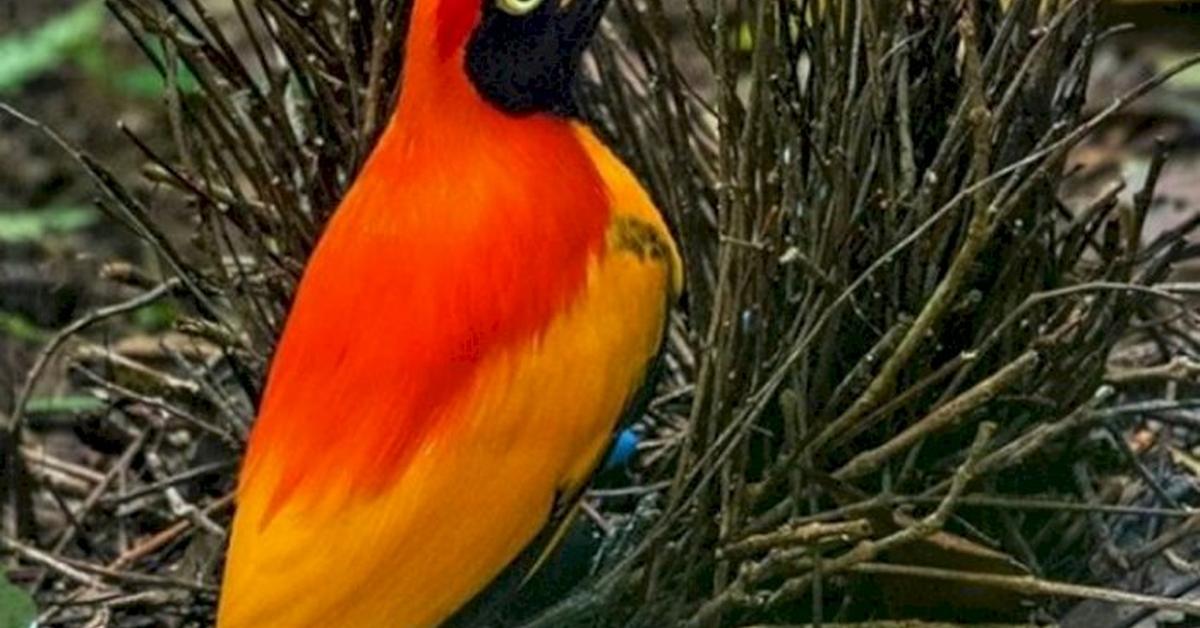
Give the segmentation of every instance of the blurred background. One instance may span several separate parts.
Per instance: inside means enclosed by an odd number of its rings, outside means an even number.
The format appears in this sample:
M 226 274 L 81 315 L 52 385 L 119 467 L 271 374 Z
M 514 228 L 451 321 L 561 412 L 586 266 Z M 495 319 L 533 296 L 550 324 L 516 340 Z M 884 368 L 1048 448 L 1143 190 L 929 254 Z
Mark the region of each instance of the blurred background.
M 32 352 L 48 335 L 91 307 L 113 300 L 113 285 L 97 280 L 102 265 L 119 260 L 149 263 L 144 243 L 103 215 L 95 203 L 97 190 L 75 161 L 43 133 L 7 115 L 0 115 L 0 407 L 11 407 L 13 394 L 31 363 Z M 132 133 L 159 147 L 170 144 L 163 134 L 163 80 L 105 8 L 103 2 L 63 0 L 30 1 L 4 0 L 0 4 L 0 100 L 40 120 L 71 143 L 99 157 L 123 179 L 152 193 L 137 172 L 146 159 L 125 133 Z M 48 414 L 95 404 L 87 399 L 50 393 L 38 397 L 33 411 Z M 140 311 L 130 323 L 150 334 L 164 329 L 172 322 L 168 307 Z

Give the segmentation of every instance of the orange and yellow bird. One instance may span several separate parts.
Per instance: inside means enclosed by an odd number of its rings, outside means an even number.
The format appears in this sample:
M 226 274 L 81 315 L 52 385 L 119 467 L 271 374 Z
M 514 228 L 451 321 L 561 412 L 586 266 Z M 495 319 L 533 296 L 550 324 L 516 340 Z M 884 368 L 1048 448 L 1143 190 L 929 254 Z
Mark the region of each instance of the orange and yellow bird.
M 658 211 L 627 167 L 580 121 L 572 90 L 584 50 L 600 20 L 606 0 L 412 0 L 401 93 L 393 119 L 332 217 L 303 275 L 272 364 L 241 476 L 218 620 L 219 628 L 404 627 L 440 625 L 473 601 L 513 563 L 538 552 L 579 497 L 661 346 L 668 308 L 682 288 L 681 259 Z

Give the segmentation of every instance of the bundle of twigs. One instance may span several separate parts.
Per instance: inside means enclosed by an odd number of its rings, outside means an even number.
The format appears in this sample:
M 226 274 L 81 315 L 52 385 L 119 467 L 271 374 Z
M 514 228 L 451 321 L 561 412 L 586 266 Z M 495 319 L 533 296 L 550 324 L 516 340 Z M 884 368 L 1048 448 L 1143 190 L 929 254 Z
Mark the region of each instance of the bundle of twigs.
M 1198 613 L 1200 604 L 1106 588 L 1200 526 L 1144 462 L 1151 450 L 1125 438 L 1131 426 L 1182 425 L 1169 437 L 1196 440 L 1186 394 L 1197 373 L 1191 285 L 1170 282 L 1171 265 L 1198 252 L 1183 240 L 1200 218 L 1148 242 L 1141 235 L 1165 149 L 1132 204 L 1120 203 L 1116 189 L 1071 212 L 1054 195 L 1071 173 L 1069 151 L 1162 76 L 1084 115 L 1084 94 L 1097 33 L 1092 2 L 866 0 L 839 2 L 744 0 L 708 4 L 618 0 L 582 90 L 592 118 L 637 169 L 675 225 L 688 266 L 688 295 L 672 323 L 666 376 L 643 424 L 647 433 L 635 487 L 595 497 L 607 535 L 588 585 L 527 620 L 536 625 L 743 625 L 766 621 L 850 621 L 904 615 L 1029 619 L 1034 611 L 1058 613 L 1054 599 L 1092 598 Z M 115 265 L 108 277 L 139 289 L 128 301 L 91 313 L 48 345 L 8 420 L 10 455 L 5 546 L 34 571 L 45 619 L 55 624 L 202 622 L 211 610 L 236 458 L 271 346 L 306 253 L 389 112 L 404 13 L 390 0 L 234 0 L 223 16 L 203 0 L 109 0 L 110 8 L 164 72 L 175 155 L 148 154 L 147 176 L 176 192 L 155 202 L 185 204 L 197 220 L 193 241 L 175 242 L 159 228 L 157 214 L 92 159 L 77 153 L 104 193 L 103 207 L 153 245 L 164 276 Z M 112 447 L 89 466 L 48 456 L 24 420 L 25 402 L 51 355 L 70 344 L 79 380 L 111 403 L 95 421 L 112 431 Z M 82 332 L 156 299 L 176 299 L 189 314 L 178 327 L 191 340 L 155 365 L 79 338 Z M 1136 544 L 1122 547 L 1107 534 L 1132 522 Z M 1133 478 L 1124 491 L 1111 489 L 1110 478 Z M 1128 364 L 1112 360 L 1124 339 Z

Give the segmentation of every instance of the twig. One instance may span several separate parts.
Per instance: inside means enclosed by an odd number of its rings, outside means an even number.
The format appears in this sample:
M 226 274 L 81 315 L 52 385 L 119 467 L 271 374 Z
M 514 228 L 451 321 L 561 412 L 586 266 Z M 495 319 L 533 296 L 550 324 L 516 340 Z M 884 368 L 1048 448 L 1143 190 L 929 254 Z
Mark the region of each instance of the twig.
M 859 454 L 840 469 L 832 474 L 835 479 L 848 480 L 860 477 L 877 469 L 884 463 L 919 440 L 944 429 L 955 422 L 964 420 L 967 415 L 1007 389 L 1015 381 L 1031 372 L 1037 365 L 1039 358 L 1037 352 L 1030 351 L 955 399 L 943 405 L 878 448 Z
M 27 560 L 44 566 L 56 573 L 76 582 L 91 587 L 101 587 L 101 582 L 93 577 L 55 557 L 52 554 L 19 542 L 4 535 L 0 535 L 0 544 L 7 550 Z
M 145 539 L 119 556 L 107 565 L 108 569 L 121 569 L 156 551 L 196 526 L 192 519 L 182 519 L 163 530 Z M 230 493 L 212 502 L 200 510 L 201 514 L 208 518 L 233 504 L 234 494 Z
M 14 403 L 12 413 L 7 426 L 11 439 L 18 441 L 23 424 L 26 408 L 34 387 L 52 357 L 67 340 L 96 324 L 121 315 L 141 309 L 168 295 L 181 284 L 179 279 L 170 279 L 155 288 L 123 302 L 95 309 L 71 323 L 55 334 L 39 353 L 33 365 L 27 374 Z
M 828 523 L 813 523 L 791 527 L 787 527 L 768 533 L 752 536 L 717 550 L 718 559 L 736 559 L 774 549 L 798 545 L 808 545 L 818 541 L 832 538 L 844 542 L 867 536 L 871 531 L 870 523 L 863 519 L 851 521 Z
M 862 563 L 849 568 L 856 573 L 899 576 L 914 578 L 925 578 L 991 587 L 1034 596 L 1061 596 L 1176 611 L 1192 616 L 1200 616 L 1200 603 L 1165 597 L 1131 593 L 1112 589 L 1051 581 L 1031 576 L 1012 576 L 951 570 L 919 566 L 872 563 Z

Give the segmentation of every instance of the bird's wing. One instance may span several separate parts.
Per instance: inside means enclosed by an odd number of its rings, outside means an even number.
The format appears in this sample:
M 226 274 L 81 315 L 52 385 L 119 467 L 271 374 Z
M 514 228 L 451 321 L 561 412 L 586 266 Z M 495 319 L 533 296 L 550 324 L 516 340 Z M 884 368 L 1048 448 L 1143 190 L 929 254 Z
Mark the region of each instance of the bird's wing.
M 586 127 L 580 126 L 578 131 L 585 146 L 613 194 L 615 209 L 608 239 L 610 250 L 633 256 L 666 270 L 669 281 L 663 304 L 664 321 L 673 302 L 683 290 L 682 264 L 672 239 L 656 208 L 652 204 L 641 186 L 624 165 Z M 580 501 L 587 481 L 557 496 L 551 516 L 538 534 L 493 582 L 454 617 L 453 626 L 473 626 L 493 613 L 493 607 L 501 605 L 536 574 L 559 548 L 580 514 Z M 644 414 L 658 382 L 666 336 L 664 327 L 652 358 L 642 366 L 640 382 L 632 393 L 614 426 L 613 435 L 623 426 Z M 612 439 L 597 461 L 602 461 L 616 442 Z M 591 472 L 599 470 L 595 464 Z
M 519 597 L 519 592 L 528 587 L 560 550 L 576 523 L 582 511 L 581 502 L 586 486 L 582 486 L 576 491 L 557 495 L 550 517 L 537 535 L 507 567 L 482 591 L 473 598 L 468 605 L 459 610 L 446 624 L 447 628 L 471 628 L 495 622 L 505 604 Z M 615 433 L 644 414 L 656 388 L 662 366 L 665 334 L 657 353 L 645 370 L 641 383 L 616 424 Z M 599 461 L 607 460 L 617 443 L 615 435 Z M 592 475 L 601 471 L 598 464 Z
M 659 215 L 632 175 L 582 126 L 576 132 L 605 184 L 612 209 L 600 248 L 587 259 L 581 290 L 534 338 L 479 354 L 470 377 L 437 406 L 438 427 L 422 432 L 408 451 L 402 472 L 368 491 L 325 491 L 280 499 L 279 486 L 305 485 L 267 453 L 255 452 L 254 442 L 239 493 L 239 512 L 234 524 L 218 625 L 224 628 L 259 626 L 421 626 L 438 624 L 478 593 L 530 544 L 550 519 L 558 495 L 577 495 L 597 465 L 621 413 L 640 384 L 662 338 L 669 295 L 680 290 L 679 257 Z M 328 448 L 345 447 L 346 432 L 368 440 L 377 434 L 372 425 L 389 417 L 365 417 L 380 389 L 356 381 L 351 394 L 326 395 L 359 355 L 338 353 L 336 347 L 280 346 L 298 364 L 330 359 L 328 376 L 306 379 L 308 389 L 290 388 L 288 411 L 309 417 L 317 412 L 346 418 L 328 431 Z M 273 447 L 291 437 L 285 417 L 276 417 Z M 259 422 L 274 417 L 269 384 Z M 319 446 L 306 448 L 315 463 L 331 458 Z M 360 460 L 347 460 L 346 476 L 357 476 Z M 305 299 L 302 287 L 293 319 Z M 360 452 L 386 451 L 363 446 Z

